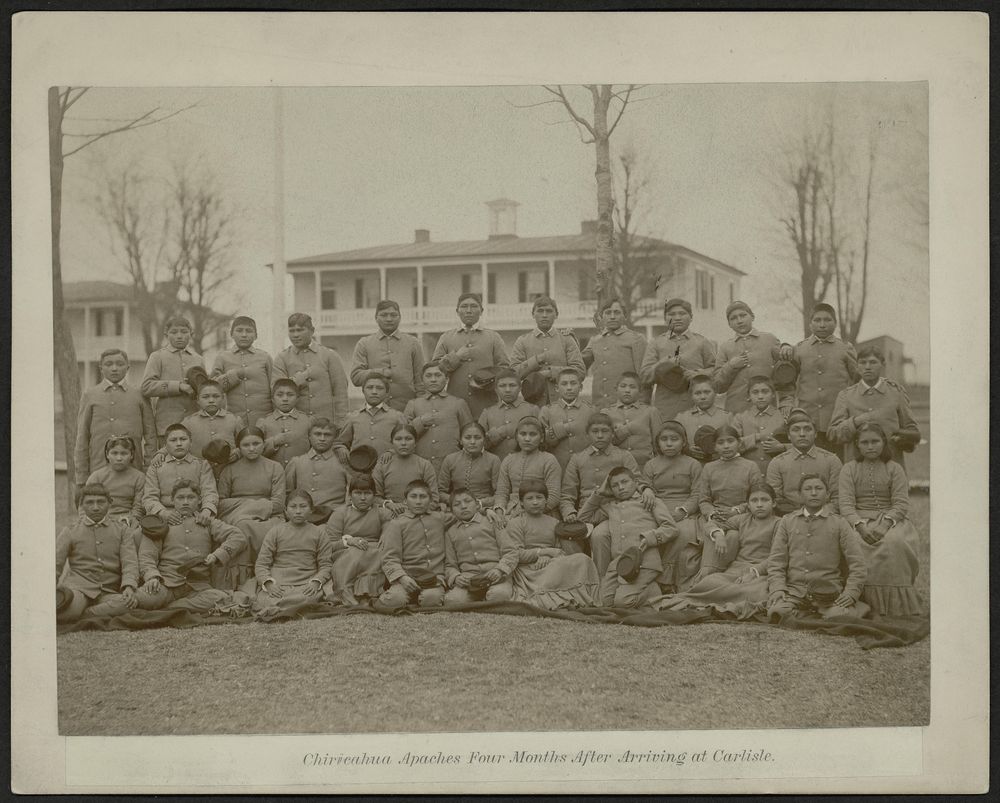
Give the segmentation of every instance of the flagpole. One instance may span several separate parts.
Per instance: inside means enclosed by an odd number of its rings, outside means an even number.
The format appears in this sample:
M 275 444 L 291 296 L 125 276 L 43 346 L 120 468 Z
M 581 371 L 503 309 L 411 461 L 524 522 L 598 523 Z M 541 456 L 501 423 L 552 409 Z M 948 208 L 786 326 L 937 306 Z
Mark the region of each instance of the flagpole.
M 285 346 L 286 269 L 284 239 L 284 127 L 283 88 L 279 86 L 274 88 L 274 257 L 272 273 L 272 307 L 271 322 L 275 355 Z

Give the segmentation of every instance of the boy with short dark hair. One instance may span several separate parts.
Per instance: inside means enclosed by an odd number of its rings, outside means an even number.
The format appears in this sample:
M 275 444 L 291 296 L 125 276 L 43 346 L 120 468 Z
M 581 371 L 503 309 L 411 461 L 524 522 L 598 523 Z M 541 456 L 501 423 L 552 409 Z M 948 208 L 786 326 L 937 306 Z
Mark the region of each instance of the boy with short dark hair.
M 282 378 L 274 382 L 272 393 L 273 411 L 257 421 L 257 425 L 265 434 L 264 455 L 286 468 L 292 459 L 309 451 L 309 430 L 313 416 L 296 409 L 299 393 L 297 384 L 292 379 Z
M 798 492 L 803 476 L 814 473 L 822 478 L 829 492 L 829 504 L 834 513 L 838 510 L 839 475 L 842 468 L 842 462 L 836 455 L 815 445 L 816 430 L 811 418 L 804 410 L 796 408 L 791 411 L 788 417 L 787 426 L 791 447 L 772 459 L 766 471 L 766 481 L 776 491 L 776 511 L 782 515 L 790 513 L 802 507 L 803 500 Z
M 68 560 L 69 569 L 62 586 L 71 599 L 61 611 L 57 611 L 57 621 L 61 623 L 76 621 L 83 616 L 93 617 L 122 615 L 136 606 L 135 590 L 139 582 L 139 568 L 133 535 L 128 529 L 108 516 L 111 500 L 103 485 L 89 484 L 82 487 L 80 495 L 81 516 L 58 534 L 56 545 L 56 574 L 57 582 Z
M 429 511 L 431 500 L 430 486 L 422 480 L 412 480 L 405 490 L 406 511 L 383 526 L 380 548 L 383 570 L 391 586 L 374 601 L 374 608 L 385 611 L 392 611 L 414 603 L 420 607 L 437 607 L 442 605 L 446 589 L 445 562 L 445 529 L 452 519 L 451 515 Z
M 802 408 L 810 415 L 817 429 L 817 446 L 839 454 L 839 448 L 826 439 L 826 434 L 838 394 L 860 378 L 857 361 L 857 355 L 854 346 L 836 337 L 837 316 L 834 307 L 826 303 L 819 303 L 814 306 L 810 322 L 811 335 L 793 347 L 782 345 L 781 357 L 794 363 L 799 368 L 793 403 L 788 406 Z
M 362 383 L 362 389 L 365 399 L 365 406 L 348 414 L 346 423 L 335 440 L 334 448 L 342 462 L 346 462 L 350 450 L 363 445 L 371 446 L 381 455 L 391 450 L 391 433 L 397 425 L 407 423 L 404 414 L 388 406 L 389 380 L 382 376 L 372 374 Z
M 171 316 L 164 323 L 164 334 L 167 340 L 167 345 L 149 355 L 140 388 L 143 395 L 152 400 L 155 424 L 159 440 L 158 446 L 162 446 L 168 426 L 179 422 L 197 409 L 194 398 L 195 389 L 187 382 L 187 372 L 196 366 L 204 369 L 204 359 L 190 347 L 192 328 L 190 322 L 182 316 Z
M 445 579 L 449 588 L 444 597 L 444 607 L 466 604 L 477 600 L 493 602 L 510 600 L 513 590 L 508 565 L 516 565 L 516 559 L 512 554 L 517 547 L 505 538 L 494 523 L 480 512 L 477 500 L 468 489 L 460 488 L 452 491 L 450 503 L 453 515 L 457 520 L 446 530 L 445 555 Z
M 138 388 L 131 387 L 126 379 L 129 368 L 128 355 L 121 349 L 114 348 L 103 351 L 100 356 L 101 383 L 84 391 L 80 401 L 74 459 L 75 481 L 77 486 L 83 486 L 90 475 L 106 464 L 105 445 L 110 438 L 125 436 L 130 437 L 134 444 L 133 465 L 141 470 L 157 448 L 157 433 L 152 408 L 149 401 Z
M 652 511 L 647 510 L 633 473 L 625 467 L 616 467 L 610 471 L 602 487 L 594 490 L 581 508 L 581 518 L 600 522 L 591 537 L 603 537 L 605 529 L 610 537 L 610 562 L 601 575 L 601 605 L 619 607 L 639 607 L 661 593 L 657 580 L 664 568 L 660 548 L 678 537 L 677 527 L 666 503 L 656 498 Z M 626 571 L 621 564 L 630 551 L 635 564 L 634 571 Z
M 862 617 L 869 608 L 860 598 L 867 574 L 867 565 L 859 536 L 847 521 L 826 507 L 829 494 L 827 480 L 816 474 L 804 474 L 797 489 L 802 502 L 802 507 L 784 516 L 777 525 L 768 561 L 768 616 L 780 618 L 795 616 L 811 609 L 824 618 L 844 615 Z M 847 565 L 846 580 L 841 573 L 841 566 Z
M 522 379 L 531 373 L 538 372 L 548 380 L 545 397 L 541 402 L 547 404 L 558 399 L 557 387 L 558 377 L 566 370 L 571 370 L 582 380 L 587 374 L 577 338 L 571 329 L 561 329 L 554 326 L 558 315 L 558 307 L 553 297 L 541 296 L 532 303 L 532 315 L 536 324 L 535 329 L 518 337 L 511 348 L 510 363 L 518 378 Z
M 398 331 L 401 318 L 399 305 L 395 300 L 383 299 L 377 303 L 374 316 L 378 329 L 377 333 L 360 338 L 354 348 L 350 376 L 355 386 L 363 388 L 368 379 L 375 375 L 387 379 L 389 397 L 385 403 L 393 409 L 402 412 L 407 402 L 423 392 L 421 370 L 425 362 L 423 350 L 418 339 L 412 335 Z
M 223 407 L 224 396 L 221 384 L 213 380 L 203 381 L 198 387 L 196 399 L 198 411 L 184 418 L 181 424 L 186 427 L 191 436 L 191 450 L 196 456 L 201 456 L 205 447 L 212 441 L 226 442 L 235 453 L 236 447 L 236 434 L 246 426 L 243 420 Z
M 711 377 L 706 374 L 698 374 L 691 379 L 689 391 L 695 406 L 678 414 L 675 419 L 684 426 L 687 435 L 688 447 L 691 456 L 703 461 L 711 459 L 711 455 L 705 454 L 694 443 L 694 435 L 701 426 L 710 426 L 716 429 L 732 422 L 732 413 L 716 405 L 716 391 Z
M 786 444 L 775 439 L 775 433 L 785 433 L 786 424 L 784 415 L 774 404 L 774 387 L 771 379 L 764 376 L 755 376 L 750 379 L 748 385 L 751 407 L 734 415 L 733 425 L 741 435 L 739 448 L 743 457 L 756 463 L 763 476 L 773 457 L 785 451 Z
M 559 372 L 556 384 L 556 391 L 558 398 L 542 408 L 539 417 L 545 429 L 545 443 L 547 448 L 556 458 L 562 470 L 565 471 L 571 457 L 585 450 L 590 442 L 587 433 L 587 424 L 591 415 L 596 412 L 590 403 L 579 398 L 583 386 L 577 369 L 567 368 Z
M 329 419 L 320 417 L 312 420 L 308 432 L 310 448 L 306 453 L 291 460 L 285 470 L 286 488 L 287 493 L 299 489 L 309 492 L 315 506 L 331 507 L 344 504 L 350 479 L 347 471 L 333 450 L 336 433 L 333 423 Z
M 445 456 L 457 450 L 462 428 L 474 420 L 466 400 L 446 393 L 445 389 L 448 379 L 440 362 L 432 360 L 423 367 L 422 374 L 425 391 L 423 395 L 408 401 L 403 415 L 417 432 L 416 454 L 431 462 L 436 472 L 440 471 L 441 463 Z
M 520 398 L 520 383 L 517 373 L 511 369 L 501 369 L 495 379 L 495 387 L 498 399 L 498 403 L 487 408 L 481 413 L 478 422 L 486 432 L 486 442 L 488 450 L 502 459 L 514 451 L 516 446 L 515 431 L 519 420 L 526 416 L 538 417 L 539 407 Z
M 253 345 L 257 338 L 257 328 L 254 319 L 241 315 L 233 319 L 230 332 L 235 345 L 218 353 L 213 364 L 212 378 L 219 382 L 226 395 L 226 409 L 241 420 L 241 428 L 256 425 L 258 420 L 272 412 L 271 386 L 273 377 L 273 360 L 267 352 Z
M 191 480 L 198 488 L 203 507 L 197 516 L 199 523 L 204 524 L 217 512 L 219 499 L 215 478 L 210 464 L 202 458 L 191 455 L 191 440 L 189 431 L 181 424 L 172 424 L 166 428 L 163 461 L 158 458 L 147 471 L 141 502 L 146 513 L 163 517 L 171 524 L 180 521 L 180 515 L 173 510 L 172 491 L 178 480 Z
M 278 378 L 289 378 L 295 381 L 300 390 L 297 407 L 308 415 L 329 417 L 335 427 L 341 426 L 348 412 L 348 379 L 342 360 L 336 351 L 323 345 L 315 340 L 315 330 L 311 317 L 303 313 L 292 313 L 287 322 L 290 345 L 274 357 L 274 376 Z
M 641 469 L 653 454 L 653 443 L 662 425 L 658 408 L 643 402 L 640 397 L 641 387 L 639 375 L 635 372 L 627 371 L 622 374 L 616 386 L 617 403 L 601 411 L 611 418 L 614 435 L 614 442 L 632 455 Z
M 187 480 L 179 480 L 172 489 L 171 497 L 176 520 L 171 520 L 168 533 L 161 540 L 144 537 L 139 548 L 139 567 L 145 582 L 137 593 L 138 607 L 145 610 L 156 610 L 162 608 L 183 608 L 193 612 L 208 612 L 218 605 L 232 601 L 232 592 L 211 587 L 208 574 L 214 565 L 225 566 L 247 546 L 247 539 L 240 529 L 213 518 L 203 519 L 197 512 L 202 503 L 197 483 Z M 188 562 L 200 557 L 201 561 L 192 567 Z

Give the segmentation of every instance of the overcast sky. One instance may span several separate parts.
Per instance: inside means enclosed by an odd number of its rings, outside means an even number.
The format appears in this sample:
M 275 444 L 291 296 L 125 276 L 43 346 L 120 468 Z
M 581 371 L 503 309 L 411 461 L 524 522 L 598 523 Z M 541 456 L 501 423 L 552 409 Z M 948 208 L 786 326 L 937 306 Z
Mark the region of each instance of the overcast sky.
M 839 143 L 858 178 L 863 174 L 870 132 L 878 132 L 869 308 L 860 338 L 889 334 L 902 340 L 921 380 L 929 373 L 927 229 L 916 210 L 927 207 L 927 86 L 916 84 L 714 84 L 648 86 L 627 112 L 613 138 L 613 153 L 631 144 L 641 156 L 650 180 L 641 232 L 670 240 L 746 270 L 742 295 L 754 307 L 760 327 L 793 342 L 800 334 L 795 256 L 779 224 L 780 195 L 773 178 L 784 146 L 832 113 Z M 528 236 L 576 233 L 582 220 L 596 217 L 593 145 L 584 145 L 558 105 L 531 106 L 549 98 L 540 87 L 436 88 L 285 88 L 285 258 L 412 240 L 414 228 L 428 228 L 434 240 L 482 239 L 488 234 L 485 202 L 502 195 L 519 201 L 518 234 Z M 249 311 L 261 324 L 262 342 L 269 343 L 269 273 L 263 266 L 274 259 L 274 90 L 262 89 L 94 89 L 73 108 L 67 130 L 86 131 L 159 107 L 169 110 L 198 105 L 159 125 L 105 139 L 69 159 L 65 175 L 63 262 L 66 280 L 101 278 L 125 280 L 92 204 L 102 172 L 130 163 L 153 176 L 166 177 L 174 160 L 199 161 L 210 168 L 240 213 L 233 261 L 245 275 L 228 300 L 230 308 Z M 588 111 L 584 94 L 578 95 L 581 111 Z

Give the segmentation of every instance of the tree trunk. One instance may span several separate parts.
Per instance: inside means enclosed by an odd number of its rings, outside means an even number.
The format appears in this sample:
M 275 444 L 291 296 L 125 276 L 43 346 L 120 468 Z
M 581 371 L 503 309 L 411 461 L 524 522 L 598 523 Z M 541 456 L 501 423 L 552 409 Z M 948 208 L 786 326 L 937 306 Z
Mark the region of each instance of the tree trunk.
M 600 330 L 599 311 L 601 307 L 613 294 L 612 274 L 614 267 L 613 234 L 613 196 L 611 164 L 607 114 L 611 99 L 611 85 L 591 87 L 594 109 L 594 133 L 596 161 L 597 207 L 596 260 L 596 278 L 595 285 L 598 312 L 595 317 L 595 323 Z
M 77 415 L 81 397 L 80 379 L 72 333 L 65 319 L 61 265 L 60 235 L 61 227 L 61 197 L 63 166 L 62 143 L 62 110 L 58 87 L 51 87 L 48 91 L 50 163 L 51 229 L 52 261 L 54 358 L 61 393 L 63 410 L 63 433 L 66 455 L 68 495 L 68 504 L 71 512 L 75 507 L 74 494 L 75 473 L 74 452 L 77 431 Z

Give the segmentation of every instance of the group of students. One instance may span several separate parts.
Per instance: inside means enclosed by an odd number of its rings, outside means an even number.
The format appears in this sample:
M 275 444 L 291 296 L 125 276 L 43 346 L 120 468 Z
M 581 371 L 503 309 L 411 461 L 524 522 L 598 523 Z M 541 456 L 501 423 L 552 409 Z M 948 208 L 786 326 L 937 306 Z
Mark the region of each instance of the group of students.
M 705 608 L 725 616 L 863 615 L 912 616 L 925 610 L 917 590 L 917 533 L 907 517 L 908 485 L 901 455 L 920 441 L 904 388 L 882 376 L 885 360 L 876 348 L 855 349 L 834 336 L 836 312 L 824 303 L 814 309 L 811 336 L 793 347 L 755 328 L 751 308 L 736 300 L 725 311 L 735 337 L 719 346 L 691 331 L 691 304 L 670 298 L 663 309 L 667 331 L 651 343 L 626 326 L 621 302 L 612 300 L 600 311 L 605 328 L 582 346 L 573 332 L 555 327 L 559 307 L 551 297 L 534 301 L 535 328 L 517 339 L 509 354 L 498 333 L 482 328 L 479 296 L 463 293 L 455 309 L 463 325 L 442 335 L 429 362 L 415 337 L 399 332 L 399 305 L 383 300 L 376 309 L 378 332 L 357 341 L 349 375 L 366 399 L 360 410 L 347 412 L 347 372 L 336 352 L 317 343 L 309 316 L 296 312 L 288 320 L 290 346 L 274 358 L 254 346 L 257 326 L 243 315 L 232 322 L 233 347 L 219 354 L 210 375 L 190 345 L 191 326 L 181 317 L 166 321 L 166 346 L 150 356 L 139 389 L 127 385 L 128 358 L 118 349 L 101 354 L 102 381 L 81 400 L 76 457 L 80 517 L 57 538 L 57 617 L 60 622 L 170 607 L 205 613 L 244 605 L 262 619 L 289 616 L 306 604 L 367 605 L 380 610 L 514 600 L 541 607 Z M 588 372 L 592 379 L 591 403 L 579 398 Z

